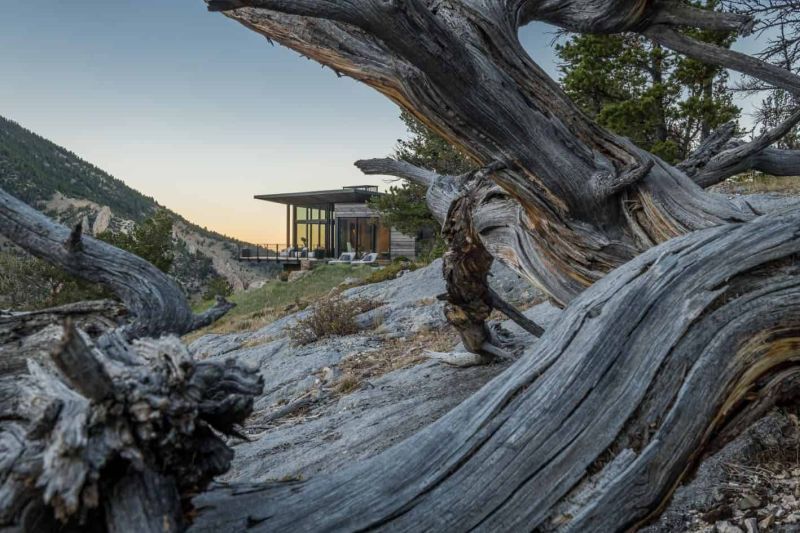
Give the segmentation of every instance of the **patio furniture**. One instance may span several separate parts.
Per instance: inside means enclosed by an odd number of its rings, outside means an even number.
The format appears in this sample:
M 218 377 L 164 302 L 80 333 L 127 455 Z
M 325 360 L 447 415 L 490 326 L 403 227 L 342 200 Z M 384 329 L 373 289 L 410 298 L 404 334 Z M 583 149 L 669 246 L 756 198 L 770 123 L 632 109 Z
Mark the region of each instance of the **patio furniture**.
M 362 259 L 352 261 L 351 264 L 366 265 L 372 264 L 376 262 L 378 258 L 378 253 L 369 253 L 364 255 Z
M 352 263 L 355 259 L 355 252 L 345 252 L 340 255 L 339 259 L 336 259 L 329 261 L 329 264 L 348 264 Z

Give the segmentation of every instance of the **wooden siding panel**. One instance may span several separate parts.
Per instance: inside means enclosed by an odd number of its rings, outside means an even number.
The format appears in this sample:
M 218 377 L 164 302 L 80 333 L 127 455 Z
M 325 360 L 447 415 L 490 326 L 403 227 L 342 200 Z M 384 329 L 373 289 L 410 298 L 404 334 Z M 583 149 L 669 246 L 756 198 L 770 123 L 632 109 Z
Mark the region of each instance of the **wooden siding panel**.
M 360 217 L 358 218 L 377 217 L 377 213 L 365 204 L 361 203 L 355 204 L 335 204 L 334 210 L 334 217 L 339 218 L 346 217 L 351 218 Z
M 391 256 L 392 258 L 404 256 L 410 259 L 416 259 L 416 254 L 415 250 L 416 246 L 416 238 L 402 233 L 392 227 L 391 232 Z

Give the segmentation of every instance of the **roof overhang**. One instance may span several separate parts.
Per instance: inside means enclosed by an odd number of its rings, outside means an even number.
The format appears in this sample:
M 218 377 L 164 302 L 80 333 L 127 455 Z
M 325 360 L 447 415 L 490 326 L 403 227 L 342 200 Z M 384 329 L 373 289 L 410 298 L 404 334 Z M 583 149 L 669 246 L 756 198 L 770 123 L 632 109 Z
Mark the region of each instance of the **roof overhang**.
M 364 203 L 372 197 L 381 194 L 380 192 L 355 189 L 336 189 L 332 190 L 287 193 L 256 195 L 253 197 L 257 199 L 287 205 L 318 209 L 326 209 L 330 204 L 343 203 Z

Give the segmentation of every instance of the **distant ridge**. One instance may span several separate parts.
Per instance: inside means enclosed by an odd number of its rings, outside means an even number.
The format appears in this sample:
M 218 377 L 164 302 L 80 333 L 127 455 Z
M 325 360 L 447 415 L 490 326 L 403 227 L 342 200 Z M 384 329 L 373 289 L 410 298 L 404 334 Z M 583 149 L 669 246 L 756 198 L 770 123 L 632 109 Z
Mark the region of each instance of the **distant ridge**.
M 0 188 L 66 224 L 83 221 L 85 231 L 123 231 L 151 216 L 157 209 L 165 209 L 154 198 L 144 195 L 70 151 L 42 137 L 11 120 L 0 116 Z M 203 280 L 189 280 L 199 273 L 194 270 L 205 270 L 201 277 L 205 278 L 212 274 L 198 262 L 204 256 L 213 262 L 213 270 L 226 277 L 237 289 L 246 288 L 250 282 L 263 277 L 263 273 L 235 260 L 238 241 L 194 224 L 174 212 L 167 210 L 175 219 L 174 235 L 185 261 L 178 261 L 186 267 L 174 274 L 191 290 L 196 289 Z
M 139 223 L 160 207 L 154 199 L 142 194 L 68 150 L 55 144 L 8 119 L 0 116 L 0 187 L 32 206 L 40 208 L 58 192 L 67 197 L 89 200 L 97 204 L 107 206 L 117 215 Z

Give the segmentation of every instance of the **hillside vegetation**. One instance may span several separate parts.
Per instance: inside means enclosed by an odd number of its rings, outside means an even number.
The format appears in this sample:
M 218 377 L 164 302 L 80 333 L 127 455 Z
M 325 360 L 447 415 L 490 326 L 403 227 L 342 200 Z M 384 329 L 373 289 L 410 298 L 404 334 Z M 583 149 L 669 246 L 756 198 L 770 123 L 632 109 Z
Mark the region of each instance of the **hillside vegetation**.
M 142 221 L 159 207 L 155 200 L 142 194 L 68 150 L 57 145 L 26 129 L 12 121 L 0 116 L 0 187 L 31 205 L 38 206 L 49 200 L 58 192 L 67 197 L 85 199 L 101 205 L 109 206 L 116 214 L 137 222 Z
M 262 287 L 235 294 L 229 298 L 236 306 L 210 328 L 196 333 L 193 338 L 209 332 L 217 333 L 253 330 L 287 314 L 300 309 L 322 298 L 332 290 L 350 281 L 349 285 L 360 284 L 369 278 L 376 269 L 368 266 L 355 266 L 340 264 L 319 266 L 294 281 L 288 282 L 277 279 L 266 282 Z M 197 305 L 196 312 L 208 308 L 213 302 L 207 300 Z
M 0 116 L 0 187 L 28 204 L 41 209 L 57 195 L 72 199 L 85 200 L 101 206 L 108 206 L 115 216 L 137 222 L 142 222 L 163 207 L 153 198 L 138 192 L 121 181 L 70 151 L 42 137 L 11 120 Z M 171 216 L 205 237 L 223 240 L 232 240 L 225 236 L 194 224 L 168 209 Z

